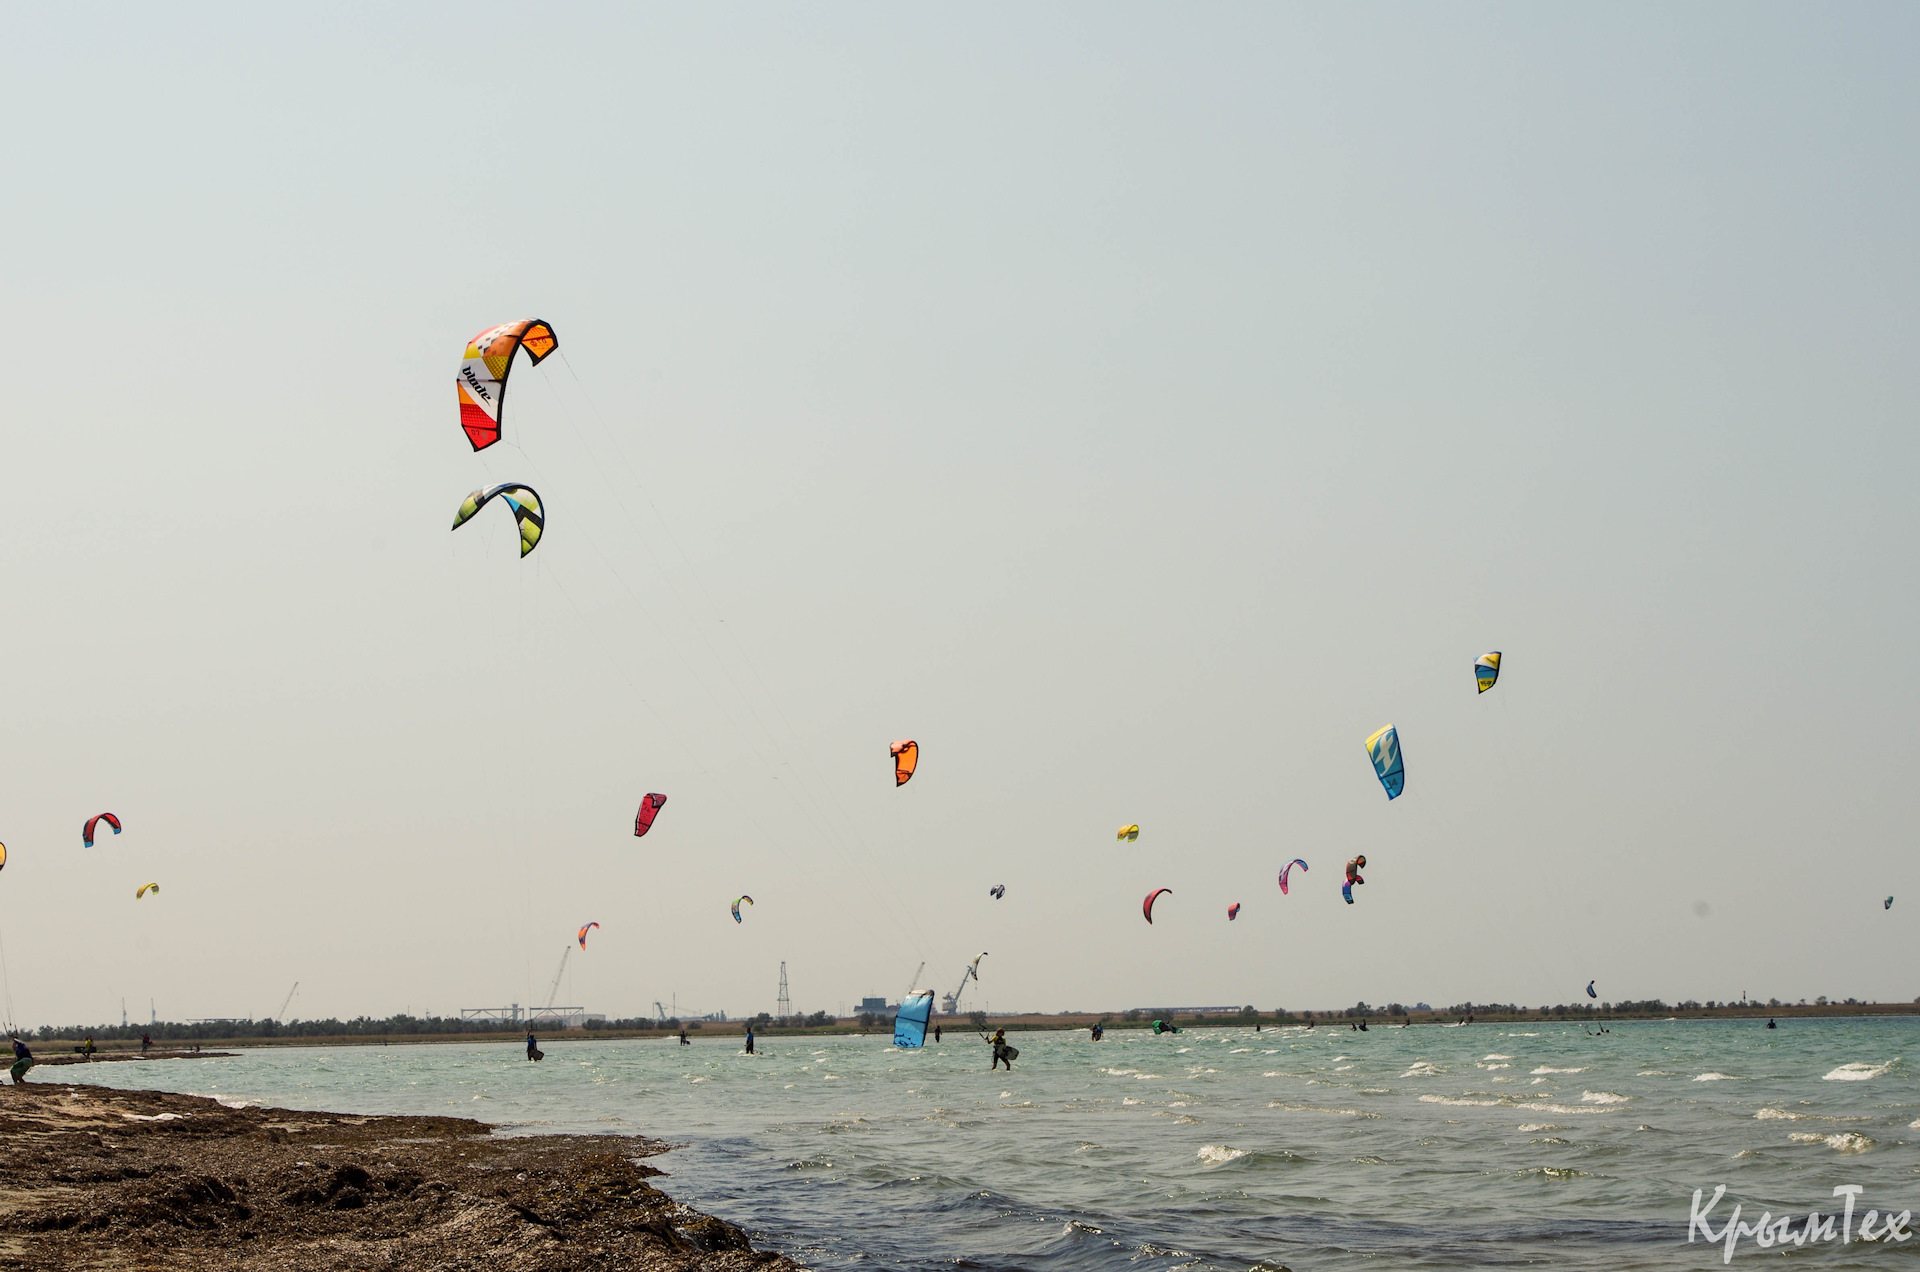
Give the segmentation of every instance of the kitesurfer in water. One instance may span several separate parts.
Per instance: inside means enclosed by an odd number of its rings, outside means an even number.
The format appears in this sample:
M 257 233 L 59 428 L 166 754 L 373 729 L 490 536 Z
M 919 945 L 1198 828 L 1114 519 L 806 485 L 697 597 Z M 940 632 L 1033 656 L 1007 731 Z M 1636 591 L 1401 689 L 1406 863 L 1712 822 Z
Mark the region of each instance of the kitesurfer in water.
M 537 1061 L 541 1056 L 534 1033 L 530 1028 L 525 1039 L 527 1057 L 528 1061 Z
M 12 1036 L 12 1043 L 15 1059 L 9 1071 L 14 1085 L 24 1084 L 26 1072 L 36 1063 L 30 1050 L 18 1036 Z
M 993 1056 L 990 1066 L 990 1070 L 996 1068 L 1000 1063 L 1005 1063 L 1009 1072 L 1011 1068 L 1011 1060 L 1007 1055 L 1007 1047 L 1004 1029 L 999 1029 L 990 1039 Z
M 1770 1018 L 1766 1027 L 1769 1029 L 1775 1029 L 1777 1026 L 1774 1019 Z
M 745 1054 L 751 1055 L 755 1053 L 755 1040 L 752 1025 L 747 1024 L 745 1034 L 745 1045 L 744 1050 Z
M 942 1035 L 942 1027 L 936 1024 L 935 1026 L 934 1033 L 936 1044 L 940 1043 Z
M 1097 1042 L 1102 1039 L 1104 1031 L 1103 1021 L 1091 1027 L 1090 1034 L 1090 1041 Z

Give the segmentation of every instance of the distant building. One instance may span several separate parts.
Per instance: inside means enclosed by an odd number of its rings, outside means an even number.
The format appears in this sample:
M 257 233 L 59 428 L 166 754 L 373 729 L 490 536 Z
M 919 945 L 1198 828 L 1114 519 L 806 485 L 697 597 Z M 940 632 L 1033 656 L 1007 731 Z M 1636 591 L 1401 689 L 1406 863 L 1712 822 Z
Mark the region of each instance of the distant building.
M 862 1012 L 886 1012 L 894 1009 L 887 1001 L 885 997 L 863 997 L 860 1001 L 858 1010 Z

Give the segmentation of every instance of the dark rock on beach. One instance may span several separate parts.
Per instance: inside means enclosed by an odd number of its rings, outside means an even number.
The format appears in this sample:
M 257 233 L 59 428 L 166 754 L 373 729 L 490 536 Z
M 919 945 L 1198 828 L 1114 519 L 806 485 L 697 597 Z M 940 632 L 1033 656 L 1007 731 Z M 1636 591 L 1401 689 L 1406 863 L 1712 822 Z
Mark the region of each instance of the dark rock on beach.
M 60 1080 L 0 1088 L 0 1134 L 6 1147 L 0 1190 L 0 1269 L 72 1272 L 95 1268 L 340 1270 L 385 1268 L 522 1272 L 640 1269 L 685 1272 L 787 1272 L 799 1266 L 776 1254 L 755 1252 L 740 1229 L 676 1203 L 646 1181 L 663 1173 L 640 1160 L 669 1146 L 641 1138 L 576 1136 L 494 1137 L 484 1123 L 452 1117 L 359 1117 L 224 1106 L 211 1099 L 166 1093 L 123 1091 Z

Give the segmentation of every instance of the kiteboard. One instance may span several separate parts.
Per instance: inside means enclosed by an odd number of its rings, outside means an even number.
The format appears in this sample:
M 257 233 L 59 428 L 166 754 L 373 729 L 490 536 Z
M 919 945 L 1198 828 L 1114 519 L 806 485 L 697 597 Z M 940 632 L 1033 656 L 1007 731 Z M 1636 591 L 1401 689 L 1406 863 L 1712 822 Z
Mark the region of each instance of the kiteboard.
M 1005 1045 L 1002 1050 L 1002 1056 L 1009 1064 L 1013 1061 L 1018 1059 L 1020 1053 L 1018 1049 L 1010 1045 Z
M 536 1049 L 529 1053 L 529 1058 L 534 1061 L 539 1061 L 544 1059 L 544 1051 Z

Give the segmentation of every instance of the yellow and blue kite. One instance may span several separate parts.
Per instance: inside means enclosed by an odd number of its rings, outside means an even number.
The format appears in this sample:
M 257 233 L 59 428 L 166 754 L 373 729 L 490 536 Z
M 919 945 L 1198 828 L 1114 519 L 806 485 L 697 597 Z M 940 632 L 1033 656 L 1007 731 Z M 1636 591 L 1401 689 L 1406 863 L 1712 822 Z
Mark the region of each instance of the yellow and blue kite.
M 1402 794 L 1405 783 L 1404 767 L 1396 728 L 1390 724 L 1368 737 L 1366 745 L 1380 781 L 1390 801 Z

